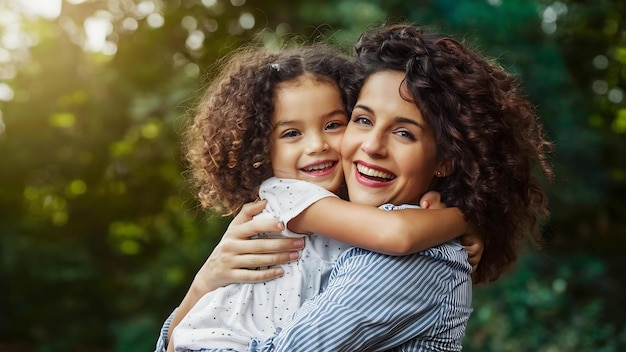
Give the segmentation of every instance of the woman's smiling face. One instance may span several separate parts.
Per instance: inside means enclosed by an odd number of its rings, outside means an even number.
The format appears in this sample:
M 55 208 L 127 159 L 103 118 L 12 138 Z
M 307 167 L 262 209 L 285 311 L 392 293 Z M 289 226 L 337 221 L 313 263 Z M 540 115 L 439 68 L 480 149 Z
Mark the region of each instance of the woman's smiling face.
M 411 96 L 402 83 L 405 76 L 401 71 L 380 71 L 369 76 L 363 85 L 342 141 L 341 150 L 343 165 L 350 201 L 375 206 L 390 203 L 396 204 L 417 203 L 422 194 L 428 190 L 436 171 L 445 171 L 443 162 L 437 161 L 436 150 L 433 132 L 424 120 L 416 104 L 402 98 Z

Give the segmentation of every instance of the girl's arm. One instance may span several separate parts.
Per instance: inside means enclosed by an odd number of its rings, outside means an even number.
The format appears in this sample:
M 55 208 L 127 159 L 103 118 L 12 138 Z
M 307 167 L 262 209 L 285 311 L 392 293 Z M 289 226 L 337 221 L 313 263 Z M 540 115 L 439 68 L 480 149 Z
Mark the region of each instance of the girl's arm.
M 328 197 L 317 201 L 302 212 L 287 224 L 290 230 L 297 233 L 317 233 L 355 246 L 373 251 L 390 255 L 404 255 L 418 252 L 451 240 L 470 230 L 470 226 L 466 222 L 462 213 L 458 208 L 432 209 L 408 209 L 392 211 L 386 211 L 372 206 L 353 203 L 338 198 Z

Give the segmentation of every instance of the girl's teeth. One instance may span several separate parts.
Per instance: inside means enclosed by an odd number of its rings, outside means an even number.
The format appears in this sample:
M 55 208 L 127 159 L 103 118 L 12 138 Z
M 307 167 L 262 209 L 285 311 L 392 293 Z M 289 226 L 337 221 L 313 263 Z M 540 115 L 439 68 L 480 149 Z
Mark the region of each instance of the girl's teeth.
M 332 162 L 329 162 L 325 163 L 319 164 L 309 168 L 306 168 L 305 171 L 314 171 L 323 170 L 328 168 L 332 166 L 333 164 Z

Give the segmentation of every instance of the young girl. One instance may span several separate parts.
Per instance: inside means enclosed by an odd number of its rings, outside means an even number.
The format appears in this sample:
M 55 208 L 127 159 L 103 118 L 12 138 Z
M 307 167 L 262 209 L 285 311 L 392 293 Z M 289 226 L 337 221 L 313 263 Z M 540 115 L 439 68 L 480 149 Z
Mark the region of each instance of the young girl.
M 392 255 L 413 253 L 454 238 L 469 230 L 458 209 L 384 211 L 368 205 L 351 204 L 336 197 L 344 181 L 341 160 L 340 145 L 353 101 L 353 66 L 349 59 L 321 46 L 289 50 L 272 54 L 261 49 L 240 53 L 231 59 L 209 88 L 186 135 L 188 158 L 193 175 L 200 188 L 200 197 L 204 206 L 228 214 L 236 211 L 259 195 L 269 201 L 265 211 L 270 216 L 279 218 L 285 226 L 284 236 L 303 236 L 295 234 L 324 233 L 328 238 L 315 235 L 304 236 L 306 244 L 298 261 L 284 265 L 285 275 L 267 283 L 228 285 L 203 296 L 191 310 L 193 299 L 183 301 L 172 321 L 172 345 L 177 351 L 196 350 L 245 350 L 251 341 L 265 338 L 280 329 L 289 316 L 305 301 L 322 290 L 337 258 L 352 245 Z M 341 213 L 341 221 L 326 222 L 323 218 L 313 219 L 297 215 L 315 209 L 334 217 Z M 392 177 L 384 172 L 371 172 L 371 182 Z M 433 167 L 444 170 L 446 165 L 433 159 Z M 421 193 L 415 195 L 411 202 L 418 203 Z

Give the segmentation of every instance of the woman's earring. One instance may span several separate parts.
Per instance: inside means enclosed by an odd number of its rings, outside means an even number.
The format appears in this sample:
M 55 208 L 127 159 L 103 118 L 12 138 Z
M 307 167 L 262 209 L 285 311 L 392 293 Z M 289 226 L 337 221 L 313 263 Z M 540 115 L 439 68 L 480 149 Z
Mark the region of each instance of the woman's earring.
M 436 171 L 435 175 L 438 177 L 445 177 L 445 173 L 441 171 Z

